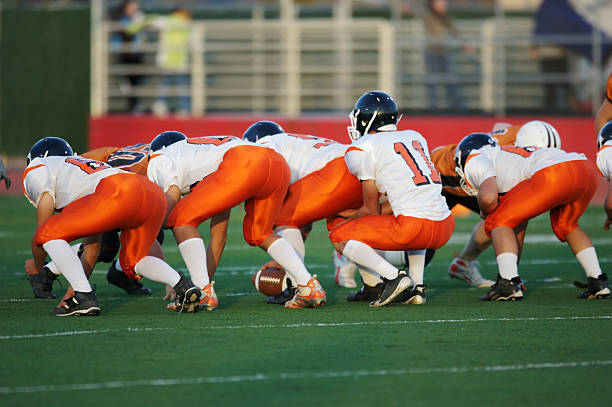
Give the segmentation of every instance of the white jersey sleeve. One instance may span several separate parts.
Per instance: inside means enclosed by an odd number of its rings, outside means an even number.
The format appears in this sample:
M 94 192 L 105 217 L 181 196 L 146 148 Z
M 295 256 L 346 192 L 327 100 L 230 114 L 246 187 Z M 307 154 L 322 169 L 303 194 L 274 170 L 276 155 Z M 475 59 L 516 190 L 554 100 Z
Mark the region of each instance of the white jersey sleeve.
M 357 147 L 350 147 L 345 154 L 345 161 L 349 170 L 359 181 L 375 179 L 375 166 L 371 154 Z
M 45 192 L 49 193 L 55 202 L 55 178 L 51 175 L 47 166 L 38 159 L 34 159 L 25 171 L 23 181 L 23 188 L 25 196 L 34 207 L 37 207 L 39 201 Z
M 147 177 L 154 183 L 161 187 L 165 194 L 173 185 L 180 188 L 180 184 L 178 171 L 172 160 L 168 156 L 162 155 L 151 156 L 151 158 L 147 168 Z
M 467 185 L 475 190 L 479 190 L 483 182 L 488 178 L 496 176 L 495 168 L 494 164 L 487 155 L 477 152 L 470 155 L 468 158 L 464 168 L 465 178 Z
M 599 151 L 597 155 L 597 166 L 599 170 L 605 179 L 612 182 L 612 141 L 607 141 L 602 147 Z

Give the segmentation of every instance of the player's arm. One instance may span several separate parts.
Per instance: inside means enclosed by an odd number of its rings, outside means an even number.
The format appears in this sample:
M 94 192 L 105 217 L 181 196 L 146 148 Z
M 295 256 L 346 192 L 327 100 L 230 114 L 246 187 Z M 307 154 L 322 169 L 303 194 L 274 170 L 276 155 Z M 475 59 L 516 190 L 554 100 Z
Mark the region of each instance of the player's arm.
M 363 202 L 362 206 L 358 209 L 356 213 L 349 217 L 348 220 L 356 219 L 367 216 L 380 214 L 379 193 L 375 180 L 371 179 L 361 181 L 362 190 L 363 198 Z
M 211 280 L 218 266 L 226 243 L 228 226 L 231 210 L 231 208 L 223 212 L 212 217 L 210 224 L 210 233 L 211 239 L 206 251 L 207 266 L 209 277 Z
M 38 201 L 36 215 L 36 231 L 38 231 L 43 224 L 54 214 L 55 208 L 55 202 L 49 193 L 45 192 Z M 35 268 L 40 272 L 45 263 L 46 253 L 44 249 L 36 244 L 33 236 L 31 245 Z
M 483 217 L 485 217 L 496 209 L 498 205 L 498 198 L 499 192 L 496 177 L 489 177 L 482 182 L 479 188 L 477 197 L 478 203 L 482 213 Z
M 165 227 L 168 216 L 172 210 L 177 204 L 181 197 L 181 193 L 177 185 L 173 185 L 165 192 L 167 203 L 167 211 L 164 220 L 163 224 Z
M 596 134 L 598 134 L 600 129 L 609 121 L 612 120 L 612 104 L 606 97 L 602 103 L 596 115 L 595 120 L 595 124 Z

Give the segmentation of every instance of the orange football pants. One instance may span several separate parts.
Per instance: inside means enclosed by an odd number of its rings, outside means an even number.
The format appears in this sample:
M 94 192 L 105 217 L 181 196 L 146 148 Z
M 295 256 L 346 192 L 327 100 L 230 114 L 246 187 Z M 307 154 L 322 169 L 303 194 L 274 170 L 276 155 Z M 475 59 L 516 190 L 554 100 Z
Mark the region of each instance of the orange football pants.
M 336 214 L 346 209 L 359 208 L 362 204 L 362 189 L 359 180 L 350 173 L 343 157 L 338 157 L 328 163 L 321 169 L 310 174 L 290 185 L 280 213 L 275 222 L 275 226 L 293 226 L 298 228 L 313 222 Z
M 565 242 L 568 234 L 578 226 L 578 220 L 586 209 L 594 194 L 597 187 L 597 174 L 594 164 L 587 160 L 575 160 L 554 165 L 543 169 L 535 173 L 531 178 L 520 183 L 499 199 L 501 204 L 485 219 L 485 231 L 489 235 L 494 228 L 500 226 L 506 226 L 514 229 L 519 225 L 545 212 L 550 210 L 550 219 L 553 231 L 560 241 Z
M 70 242 L 78 238 L 97 234 L 121 228 L 121 247 L 119 255 L 120 263 L 126 275 L 134 279 L 142 278 L 134 273 L 134 268 L 137 262 L 147 255 L 161 228 L 167 205 L 165 197 L 160 187 L 149 181 L 146 177 L 136 174 L 120 173 L 102 179 L 96 188 L 95 192 L 77 200 L 63 208 L 60 213 L 52 216 L 35 233 L 35 243 L 40 246 L 49 241 L 59 239 Z
M 375 249 L 394 251 L 408 250 L 437 249 L 444 245 L 450 238 L 454 230 L 455 224 L 452 214 L 440 221 L 404 216 L 400 215 L 396 217 L 392 215 L 372 215 L 346 222 L 332 229 L 330 233 L 330 241 L 335 242 L 354 240 L 362 242 Z
M 191 193 L 180 200 L 170 213 L 167 222 L 168 227 L 188 225 L 197 226 L 213 216 L 244 202 L 246 214 L 243 223 L 243 235 L 248 244 L 258 246 L 273 233 L 274 221 L 280 210 L 290 182 L 290 169 L 282 156 L 269 148 L 242 145 L 232 148 L 226 152 L 218 169 L 198 183 Z

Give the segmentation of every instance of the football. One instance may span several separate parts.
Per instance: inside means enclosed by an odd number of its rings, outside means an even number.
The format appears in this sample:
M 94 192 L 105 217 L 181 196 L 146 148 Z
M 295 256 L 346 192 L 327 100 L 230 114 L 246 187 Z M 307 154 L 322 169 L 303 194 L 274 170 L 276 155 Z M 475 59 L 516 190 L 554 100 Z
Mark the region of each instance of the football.
M 258 291 L 267 296 L 275 296 L 279 294 L 287 288 L 286 274 L 283 268 L 277 262 L 272 261 L 263 265 L 252 277 L 253 284 Z

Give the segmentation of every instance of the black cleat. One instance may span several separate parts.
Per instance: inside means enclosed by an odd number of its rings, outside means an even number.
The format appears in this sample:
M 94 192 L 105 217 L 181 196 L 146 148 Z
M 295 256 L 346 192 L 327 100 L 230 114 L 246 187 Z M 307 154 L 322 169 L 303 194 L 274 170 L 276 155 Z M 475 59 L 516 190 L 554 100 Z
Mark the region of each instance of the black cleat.
M 142 285 L 139 281 L 131 279 L 121 271 L 115 267 L 115 262 L 113 261 L 107 272 L 106 276 L 109 283 L 114 285 L 124 290 L 127 294 L 134 295 L 151 295 L 152 291 L 148 288 Z
M 360 290 L 356 292 L 347 295 L 346 300 L 352 302 L 370 302 L 375 301 L 379 298 L 382 293 L 384 289 L 384 283 L 381 282 L 375 286 L 371 286 L 364 284 Z
M 400 302 L 405 304 L 420 305 L 425 304 L 426 300 L 425 292 L 427 287 L 422 284 L 418 284 L 403 292 L 396 298 L 394 302 Z
M 48 299 L 55 299 L 56 295 L 52 291 L 52 286 L 57 277 L 58 276 L 53 273 L 47 267 L 43 267 L 41 272 L 35 275 L 28 276 L 32 289 L 35 298 Z
M 59 316 L 71 316 L 75 315 L 80 316 L 96 316 L 100 314 L 100 309 L 96 295 L 94 291 L 86 293 L 84 292 L 75 292 L 75 295 L 65 300 L 63 305 L 52 310 L 52 315 Z
M 579 288 L 584 289 L 584 291 L 579 294 L 577 298 L 586 299 L 600 299 L 609 298 L 611 293 L 608 284 L 607 277 L 607 273 L 603 273 L 597 278 L 588 277 L 587 284 L 582 283 L 575 280 L 574 285 Z
M 275 296 L 269 296 L 266 301 L 268 304 L 272 304 L 283 305 L 294 297 L 297 288 L 292 286 L 290 279 L 287 279 L 287 288 L 282 292 Z
M 486 301 L 517 301 L 523 299 L 523 293 L 522 289 L 524 288 L 519 277 L 515 277 L 511 280 L 504 279 L 498 274 L 496 282 L 486 294 L 481 296 L 480 299 Z
M 199 288 L 194 285 L 192 281 L 181 273 L 179 273 L 180 279 L 178 283 L 173 287 L 176 293 L 175 306 L 176 311 L 180 313 L 186 313 L 197 312 L 199 309 L 199 304 L 201 293 Z
M 391 280 L 383 279 L 385 281 L 385 285 L 383 290 L 381 294 L 377 300 L 370 303 L 370 307 L 380 307 L 388 304 L 394 300 L 400 294 L 411 286 L 412 281 L 408 276 L 405 271 L 400 271 L 397 277 Z

